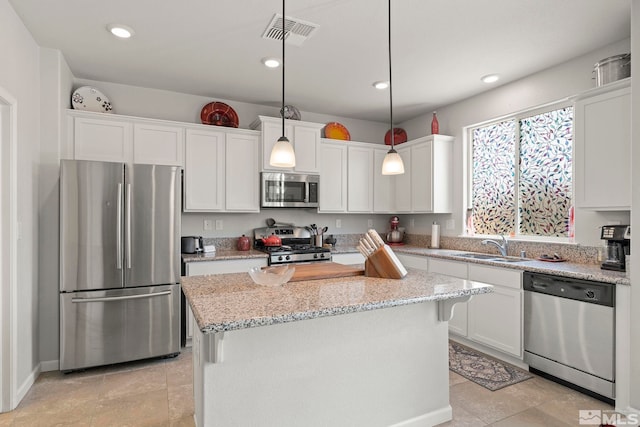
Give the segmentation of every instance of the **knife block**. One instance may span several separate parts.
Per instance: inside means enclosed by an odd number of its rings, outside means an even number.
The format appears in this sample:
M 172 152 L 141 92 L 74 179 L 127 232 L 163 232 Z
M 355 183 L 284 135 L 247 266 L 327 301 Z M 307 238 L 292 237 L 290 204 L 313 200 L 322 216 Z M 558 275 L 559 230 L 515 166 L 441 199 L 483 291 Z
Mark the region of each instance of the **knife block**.
M 395 279 L 401 279 L 407 275 L 407 271 L 390 248 L 386 245 L 384 245 L 375 250 L 365 261 L 365 269 L 364 274 L 368 277 L 375 277 Z

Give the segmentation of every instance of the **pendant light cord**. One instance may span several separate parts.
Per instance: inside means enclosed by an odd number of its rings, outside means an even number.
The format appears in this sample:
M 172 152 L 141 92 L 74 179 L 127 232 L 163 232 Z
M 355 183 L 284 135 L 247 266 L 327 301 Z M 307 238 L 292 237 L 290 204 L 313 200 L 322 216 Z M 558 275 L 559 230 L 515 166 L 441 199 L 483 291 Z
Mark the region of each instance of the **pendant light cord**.
M 392 77 L 391 44 L 391 0 L 388 0 L 388 45 L 389 67 L 389 88 L 390 110 L 390 121 L 391 129 L 390 127 L 391 146 L 391 150 L 394 151 L 394 146 L 395 138 L 393 124 L 393 114 L 392 91 Z
M 282 118 L 282 137 L 285 137 L 285 30 L 285 24 L 286 20 L 285 9 L 285 0 L 282 0 L 282 10 L 283 14 L 282 21 L 282 108 L 281 112 Z

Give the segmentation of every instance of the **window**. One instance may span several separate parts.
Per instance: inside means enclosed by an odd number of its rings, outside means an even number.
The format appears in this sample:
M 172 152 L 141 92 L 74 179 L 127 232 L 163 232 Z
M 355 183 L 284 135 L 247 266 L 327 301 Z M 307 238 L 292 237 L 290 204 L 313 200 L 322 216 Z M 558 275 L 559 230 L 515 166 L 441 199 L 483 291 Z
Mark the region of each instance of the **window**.
M 572 183 L 573 108 L 569 106 L 533 114 L 518 115 L 470 129 L 471 149 L 471 210 L 468 230 L 470 234 L 491 234 L 561 237 L 572 237 L 573 204 Z

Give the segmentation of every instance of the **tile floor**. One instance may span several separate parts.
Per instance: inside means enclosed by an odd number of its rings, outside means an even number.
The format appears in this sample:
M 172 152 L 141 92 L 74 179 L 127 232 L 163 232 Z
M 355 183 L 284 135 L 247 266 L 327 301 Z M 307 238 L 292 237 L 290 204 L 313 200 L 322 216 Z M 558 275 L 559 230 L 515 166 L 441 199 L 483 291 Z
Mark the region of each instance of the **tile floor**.
M 192 366 L 191 353 L 188 349 L 175 358 L 124 364 L 65 375 L 58 372 L 49 372 L 41 375 L 16 410 L 0 415 L 0 426 L 119 426 L 193 426 Z M 578 410 L 612 410 L 611 406 L 562 386 L 538 377 L 492 392 L 450 371 L 450 399 L 455 419 L 440 426 L 489 426 L 502 427 L 539 426 L 543 427 L 566 426 L 578 426 Z

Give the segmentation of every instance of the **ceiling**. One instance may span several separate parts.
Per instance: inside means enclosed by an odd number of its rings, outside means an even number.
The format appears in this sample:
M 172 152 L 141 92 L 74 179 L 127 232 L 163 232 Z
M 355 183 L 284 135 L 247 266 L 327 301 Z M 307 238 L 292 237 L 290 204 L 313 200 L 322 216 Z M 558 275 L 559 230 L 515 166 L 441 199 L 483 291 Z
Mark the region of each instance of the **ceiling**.
M 60 50 L 77 78 L 111 82 L 265 105 L 281 105 L 281 69 L 268 69 L 259 62 L 264 57 L 281 57 L 281 42 L 261 38 L 275 12 L 281 12 L 283 2 L 274 0 L 108 0 L 9 0 L 39 45 Z M 393 101 L 395 121 L 400 122 L 592 51 L 630 36 L 630 0 L 393 0 L 392 8 Z M 299 47 L 288 45 L 286 51 L 286 103 L 296 106 L 299 110 L 383 122 L 388 120 L 389 93 L 372 88 L 373 81 L 388 80 L 387 34 L 387 2 L 382 0 L 286 0 L 286 15 L 319 25 L 319 29 Z M 135 29 L 135 36 L 128 40 L 117 40 L 106 31 L 106 24 L 124 24 Z M 480 76 L 498 72 L 503 78 L 492 85 L 481 83 Z

